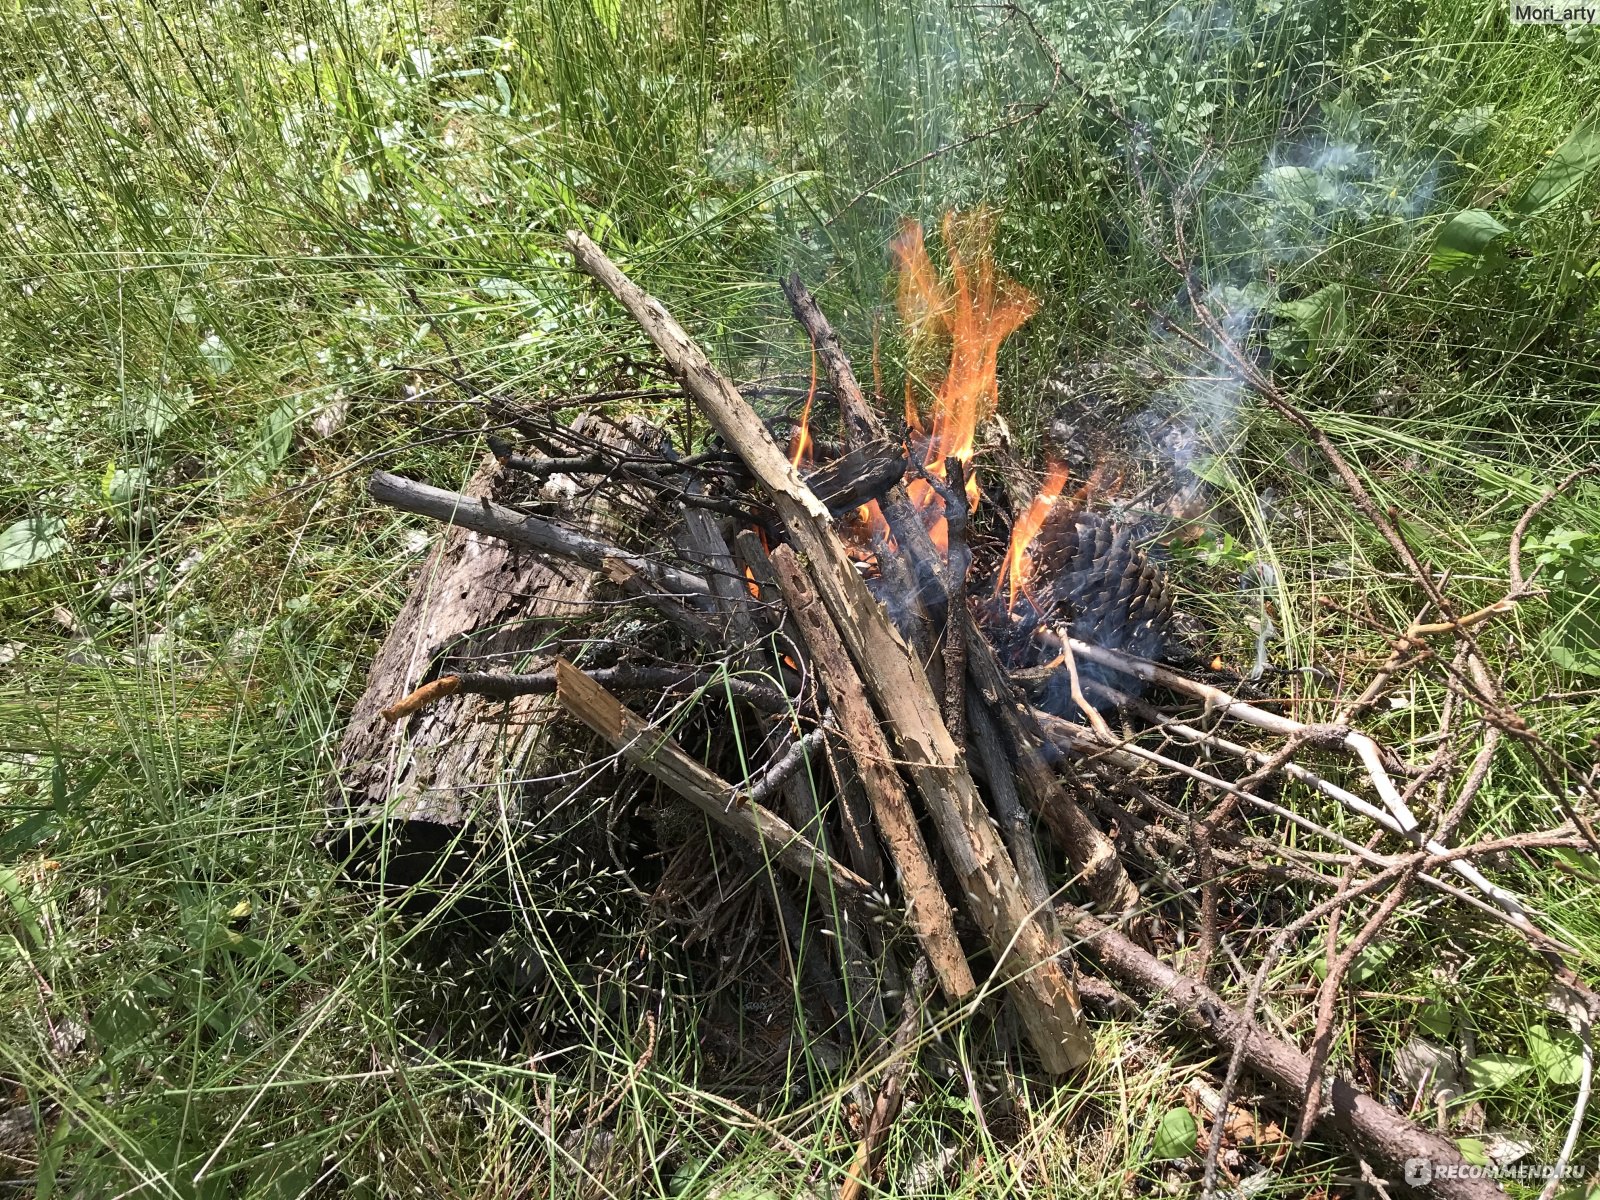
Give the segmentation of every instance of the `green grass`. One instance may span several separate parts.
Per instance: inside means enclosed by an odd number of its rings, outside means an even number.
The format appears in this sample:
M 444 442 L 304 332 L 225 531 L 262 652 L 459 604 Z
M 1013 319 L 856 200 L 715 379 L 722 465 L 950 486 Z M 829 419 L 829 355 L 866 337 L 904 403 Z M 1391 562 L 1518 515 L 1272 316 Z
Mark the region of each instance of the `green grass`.
M 1045 304 L 1003 356 L 1007 419 L 1024 449 L 1038 447 L 1054 413 L 1044 380 L 1060 366 L 1108 363 L 1129 409 L 1171 401 L 1161 377 L 1209 370 L 1134 305 L 1182 315 L 1170 215 L 1175 198 L 1206 285 L 1275 284 L 1279 301 L 1344 286 L 1349 322 L 1333 346 L 1278 379 L 1335 437 L 1468 603 L 1502 592 L 1507 537 L 1523 504 L 1596 450 L 1600 341 L 1595 181 L 1515 231 L 1516 254 L 1467 280 L 1424 269 L 1442 217 L 1514 194 L 1600 98 L 1597 31 L 1511 28 L 1500 10 L 1459 0 L 1271 0 L 1209 10 L 1129 1 L 1041 8 L 1030 25 L 998 8 L 849 0 L 639 4 L 626 0 L 100 5 L 64 0 L 4 13 L 0 98 L 0 412 L 7 424 L 0 521 L 63 517 L 62 553 L 0 577 L 0 1076 L 28 1134 L 0 1171 L 16 1195 L 183 1196 L 635 1194 L 637 1190 L 748 1196 L 830 1191 L 849 1156 L 848 1079 L 798 1051 L 786 1070 L 811 1085 L 755 1098 L 719 1078 L 695 1034 L 696 989 L 663 971 L 654 1057 L 643 1071 L 644 1013 L 603 1007 L 582 962 L 543 961 L 551 1003 L 586 1033 L 548 1061 L 519 1041 L 531 962 L 557 943 L 532 921 L 495 942 L 458 944 L 445 909 L 420 922 L 345 887 L 313 841 L 341 723 L 417 562 L 413 523 L 371 509 L 360 488 L 373 463 L 447 484 L 471 471 L 480 415 L 448 388 L 428 407 L 405 403 L 417 369 L 461 361 L 480 380 L 546 398 L 606 387 L 641 337 L 570 274 L 557 246 L 572 225 L 598 236 L 740 376 L 805 371 L 808 360 L 771 280 L 796 266 L 814 283 L 861 363 L 880 327 L 891 385 L 901 369 L 886 245 L 899 219 L 982 202 L 1002 209 L 1001 259 Z M 1385 652 L 1380 635 L 1316 607 L 1320 593 L 1398 629 L 1416 598 L 1303 444 L 1230 390 L 1212 523 L 1238 540 L 1234 560 L 1181 559 L 1177 576 L 1231 661 L 1252 653 L 1239 554 L 1275 565 L 1280 661 L 1363 675 Z M 1091 1073 L 1056 1092 L 1025 1081 L 980 1124 L 960 1083 L 928 1076 L 888 1151 L 893 1177 L 939 1194 L 1121 1195 L 1159 1120 L 1208 1056 L 1171 1057 L 1148 1020 L 1106 1023 Z M 1486 641 L 1513 697 L 1582 691 L 1600 668 L 1589 598 L 1600 575 L 1600 488 L 1587 483 L 1535 529 L 1557 580 Z M 1378 990 L 1443 997 L 1485 1050 L 1520 1054 L 1542 1007 L 1542 977 L 1515 943 L 1412 903 Z M 1497 867 L 1597 966 L 1594 880 L 1519 857 Z M 1523 1131 L 1552 1159 L 1573 1091 L 1530 1078 L 1485 1098 L 1490 1123 Z M 1535 829 L 1556 819 L 1522 754 L 1498 767 L 1468 831 Z M 1577 760 L 1600 709 L 1590 695 L 1524 706 L 1549 743 Z M 1430 730 L 1444 689 L 1429 673 L 1374 728 L 1397 746 Z M 1373 1000 L 1359 1023 L 1362 1055 L 1392 1049 L 1416 1027 L 1416 1005 Z M 1357 146 L 1354 164 L 1318 167 L 1331 195 L 1300 203 L 1263 173 Z M 984 1029 L 948 1030 L 943 1047 L 1000 1079 Z M 1297 1157 L 1274 1187 L 1299 1193 L 1343 1168 L 1334 1157 Z M 1304 983 L 1321 946 L 1309 940 L 1278 974 Z M 609 1160 L 585 1117 L 615 1103 Z M 1294 800 L 1358 840 L 1368 833 L 1303 794 Z M 1046 99 L 1042 115 L 938 153 Z M 627 943 L 645 921 L 622 905 L 612 935 Z

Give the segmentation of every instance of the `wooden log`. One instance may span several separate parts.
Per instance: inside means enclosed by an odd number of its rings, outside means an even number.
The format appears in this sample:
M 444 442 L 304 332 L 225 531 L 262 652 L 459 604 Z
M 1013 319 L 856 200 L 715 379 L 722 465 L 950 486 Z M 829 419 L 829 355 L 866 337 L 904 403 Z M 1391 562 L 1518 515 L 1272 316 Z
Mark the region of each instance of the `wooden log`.
M 770 557 L 776 581 L 810 651 L 814 668 L 837 714 L 840 733 L 867 796 L 880 833 L 898 873 L 909 923 L 917 936 L 948 999 L 958 1003 L 968 1001 L 978 988 L 954 929 L 953 917 L 885 738 L 868 701 L 861 680 L 808 579 L 788 547 L 779 547 Z
M 1177 971 L 1109 926 L 1076 909 L 1064 908 L 1058 913 L 1063 924 L 1108 971 L 1126 984 L 1171 1006 L 1183 1027 L 1230 1051 L 1244 1040 L 1244 1065 L 1279 1088 L 1291 1104 L 1297 1104 L 1310 1073 L 1311 1062 L 1298 1048 L 1247 1021 L 1242 1014 L 1204 984 Z M 1506 1193 L 1490 1179 L 1477 1176 L 1447 1177 L 1438 1168 L 1461 1168 L 1467 1163 L 1456 1144 L 1397 1113 L 1341 1078 L 1328 1081 L 1327 1102 L 1317 1123 L 1384 1170 L 1391 1185 L 1406 1185 L 1443 1200 L 1502 1200 Z M 1406 1169 L 1411 1160 L 1426 1160 L 1433 1169 L 1419 1187 Z
M 1018 787 L 1029 808 L 1046 823 L 1055 841 L 1065 853 L 1097 908 L 1108 913 L 1130 913 L 1138 905 L 1138 892 L 1121 863 L 1113 843 L 1067 792 L 1038 750 L 1046 740 L 1014 692 L 992 648 L 967 615 L 965 635 L 967 674 L 978 688 L 1018 763 Z M 885 439 L 886 429 L 862 391 L 836 334 L 797 274 L 786 279 L 782 286 L 796 319 L 805 328 L 827 370 L 839 406 L 846 439 L 864 445 Z M 936 555 L 902 487 L 889 491 L 882 508 L 898 539 L 918 538 L 909 548 L 914 555 Z M 1136 936 L 1144 941 L 1148 934 L 1136 923 Z
M 562 708 L 599 735 L 632 765 L 650 774 L 716 823 L 806 882 L 830 884 L 841 898 L 863 905 L 872 901 L 872 886 L 848 868 L 829 857 L 784 820 L 693 759 L 672 738 L 623 705 L 617 698 L 565 659 L 557 659 L 557 699 Z
M 514 660 L 549 645 L 565 624 L 582 622 L 598 580 L 594 571 L 577 563 L 545 560 L 479 531 L 459 525 L 443 532 L 371 665 L 366 689 L 357 700 L 346 727 L 325 797 L 330 823 L 329 848 L 343 858 L 382 823 L 415 831 L 422 859 L 435 852 L 419 845 L 442 843 L 484 803 L 497 801 L 505 780 L 517 777 L 523 762 L 541 753 L 553 700 L 533 693 L 510 699 L 457 695 L 399 725 L 384 720 L 382 710 L 419 683 L 459 662 Z M 487 460 L 453 504 L 457 507 L 494 507 L 526 491 L 529 485 Z M 573 515 L 574 537 L 596 542 L 612 517 L 599 496 Z M 577 426 L 594 436 L 622 440 L 619 432 L 587 416 Z
M 939 829 L 973 917 L 987 934 L 1001 977 L 1015 985 L 1011 990 L 1030 1041 L 1048 1071 L 1063 1072 L 1085 1064 L 1093 1050 L 1076 990 L 1059 958 L 1064 946 L 1036 916 L 1017 883 L 1017 871 L 991 821 L 957 747 L 943 724 L 940 708 L 921 665 L 858 575 L 832 525 L 827 507 L 809 490 L 755 412 L 660 304 L 627 278 L 591 240 L 576 231 L 567 236 L 577 265 L 611 291 L 654 342 L 674 376 L 772 499 L 776 512 L 805 561 L 816 589 L 880 712 L 893 733 L 900 763 Z

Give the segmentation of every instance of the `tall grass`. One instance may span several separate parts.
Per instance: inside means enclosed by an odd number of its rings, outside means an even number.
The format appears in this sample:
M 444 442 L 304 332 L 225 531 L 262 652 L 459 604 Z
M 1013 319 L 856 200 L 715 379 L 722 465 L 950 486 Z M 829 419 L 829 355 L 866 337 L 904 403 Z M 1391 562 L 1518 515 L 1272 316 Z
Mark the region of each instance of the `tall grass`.
M 1001 208 L 1004 265 L 1043 297 L 1044 310 L 1006 352 L 1007 418 L 1025 447 L 1041 442 L 1053 413 L 1044 378 L 1060 366 L 1107 363 L 1135 407 L 1173 400 L 1148 371 L 1176 364 L 1136 301 L 1182 315 L 1182 281 L 1163 260 L 1177 203 L 1207 285 L 1273 283 L 1287 299 L 1339 282 L 1354 299 L 1343 343 L 1287 379 L 1463 588 L 1492 598 L 1518 506 L 1594 449 L 1597 349 L 1594 187 L 1529 227 L 1525 257 L 1462 283 L 1420 269 L 1439 213 L 1514 186 L 1600 98 L 1595 32 L 1523 29 L 1462 0 L 1293 0 L 1201 8 L 1126 0 L 1037 11 L 896 0 L 744 0 L 145 4 L 64 2 L 6 12 L 0 198 L 0 392 L 9 433 L 0 518 L 65 517 L 64 551 L 0 576 L 0 987 L 4 1178 L 41 1196 L 523 1195 L 647 1191 L 764 1195 L 835 1184 L 850 1143 L 848 1078 L 797 1054 L 791 1087 L 758 1098 L 718 1086 L 694 1036 L 692 988 L 664 1005 L 648 1070 L 644 1013 L 613 1013 L 548 1061 L 518 1043 L 519 1011 L 543 993 L 580 1009 L 585 964 L 543 960 L 537 927 L 497 944 L 459 943 L 442 908 L 420 922 L 345 886 L 312 841 L 342 715 L 418 561 L 409 524 L 367 508 L 358 486 L 372 460 L 448 482 L 471 468 L 477 415 L 463 404 L 408 405 L 413 368 L 444 364 L 540 396 L 584 390 L 639 338 L 570 278 L 557 239 L 574 224 L 597 235 L 742 373 L 797 369 L 804 360 L 770 282 L 777 270 L 804 267 L 858 353 L 882 330 L 888 371 L 897 371 L 885 246 L 899 219 L 982 202 Z M 948 1080 L 929 1078 L 889 1151 L 893 1177 L 979 1196 L 1023 1184 L 1049 1194 L 1117 1194 L 1192 1064 L 1172 1063 L 1135 1021 L 1108 1026 L 1092 1073 L 1055 1093 L 1021 1091 L 1010 1101 L 1020 1132 L 999 1139 Z M 1221 522 L 1276 571 L 1284 658 L 1303 664 L 1382 647 L 1312 608 L 1318 591 L 1403 626 L 1408 599 L 1359 523 L 1282 429 L 1249 413 L 1215 469 Z M 1263 172 L 1337 143 L 1361 148 L 1361 190 L 1402 179 L 1416 194 L 1364 218 L 1312 208 L 1313 248 L 1265 262 Z M 1510 950 L 1475 960 L 1419 919 L 1418 953 L 1394 963 L 1396 993 L 1447 967 L 1442 989 L 1488 1047 L 1511 1050 L 1539 1004 L 1535 974 Z M 1549 543 L 1573 581 L 1521 613 L 1497 651 L 1518 694 L 1567 692 L 1582 684 L 1586 554 Z M 1232 559 L 1177 564 L 1229 655 L 1251 642 Z M 1590 881 L 1504 865 L 1592 961 L 1597 941 Z M 1515 767 L 1493 780 L 1478 827 L 1527 827 L 1550 816 L 1530 773 Z M 1569 1097 L 1524 1087 L 1489 1102 L 1548 1149 Z M 1589 700 L 1534 709 L 1545 736 L 1570 748 L 1593 726 Z M 1553 527 L 1592 531 L 1600 493 L 1589 488 L 1554 510 Z M 1416 1014 L 1393 1003 L 1366 1015 L 1379 1040 L 1400 1038 Z M 1384 719 L 1398 739 L 1439 701 L 1430 691 Z M 1276 1185 L 1298 1191 L 1336 1168 L 1312 1156 Z M 950 1030 L 958 1057 L 987 1054 L 978 1031 Z M 581 1128 L 597 1101 L 616 1104 L 607 1130 Z

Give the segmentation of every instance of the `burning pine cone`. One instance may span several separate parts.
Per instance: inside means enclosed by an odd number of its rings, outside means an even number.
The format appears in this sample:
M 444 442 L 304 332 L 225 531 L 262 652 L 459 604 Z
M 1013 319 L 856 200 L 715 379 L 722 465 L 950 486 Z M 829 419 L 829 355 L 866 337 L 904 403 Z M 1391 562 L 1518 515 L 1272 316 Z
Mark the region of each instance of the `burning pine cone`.
M 1035 666 L 1055 660 L 1061 650 L 1056 630 L 1064 629 L 1081 641 L 1145 658 L 1159 658 L 1172 612 L 1172 592 L 1164 571 L 1136 541 L 1134 529 L 1114 523 L 1102 514 L 1063 505 L 1051 511 L 1029 548 L 1029 585 L 1010 611 L 1012 652 L 1018 666 Z M 1081 659 L 1076 664 L 1088 699 L 1097 707 L 1113 707 L 1113 699 L 1095 685 L 1133 696 L 1142 688 L 1138 680 Z M 1072 699 L 1069 673 L 1061 666 L 1048 679 L 1040 702 L 1046 709 L 1071 718 L 1081 717 Z

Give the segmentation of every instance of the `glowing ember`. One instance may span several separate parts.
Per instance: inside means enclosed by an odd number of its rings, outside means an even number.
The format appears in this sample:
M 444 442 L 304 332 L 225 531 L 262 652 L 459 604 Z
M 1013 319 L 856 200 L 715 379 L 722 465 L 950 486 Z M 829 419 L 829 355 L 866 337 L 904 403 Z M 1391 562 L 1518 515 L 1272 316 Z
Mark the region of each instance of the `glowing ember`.
M 899 265 L 899 309 L 912 345 L 933 339 L 949 345 L 948 367 L 933 393 L 933 404 L 925 422 L 916 401 L 913 381 L 907 378 L 906 419 L 928 474 L 944 479 L 946 458 L 955 457 L 965 465 L 972 461 L 978 424 L 992 414 L 997 402 L 997 357 L 1001 342 L 1037 312 L 1037 300 L 1019 284 L 997 273 L 991 250 L 996 214 L 986 209 L 963 214 L 947 213 L 942 226 L 950 273 L 948 284 L 939 278 L 928 255 L 921 225 L 908 220 L 892 247 Z M 939 496 L 925 479 L 908 482 L 909 498 L 925 514 L 934 543 L 942 548 L 948 544 Z M 981 494 L 973 471 L 966 472 L 969 503 L 975 508 Z
M 1043 485 L 1025 513 L 1013 524 L 1010 543 L 1002 572 L 996 581 L 995 596 L 1009 583 L 1008 611 L 1013 610 L 1019 593 L 1025 594 L 1031 561 L 1028 548 L 1043 526 L 1066 484 L 1068 473 L 1064 466 L 1057 465 L 1051 468 Z

